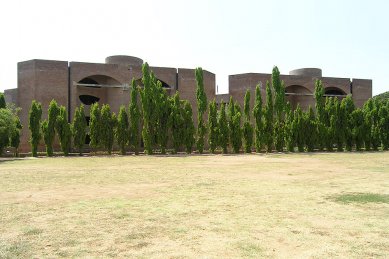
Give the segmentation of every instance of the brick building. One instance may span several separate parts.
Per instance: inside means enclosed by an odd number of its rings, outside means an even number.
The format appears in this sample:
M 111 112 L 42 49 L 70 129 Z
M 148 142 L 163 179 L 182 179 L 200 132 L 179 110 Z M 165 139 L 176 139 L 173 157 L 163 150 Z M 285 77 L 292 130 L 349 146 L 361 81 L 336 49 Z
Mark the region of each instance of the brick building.
M 85 113 L 88 118 L 90 106 L 93 102 L 108 103 L 113 111 L 117 113 L 121 104 L 129 104 L 129 84 L 133 78 L 140 84 L 142 75 L 141 68 L 143 61 L 139 58 L 128 56 L 111 56 L 106 58 L 105 63 L 95 63 L 41 60 L 35 59 L 18 63 L 18 88 L 5 90 L 6 102 L 12 102 L 22 109 L 20 116 L 23 127 L 20 149 L 23 152 L 30 151 L 28 140 L 30 136 L 28 128 L 28 113 L 32 100 L 36 100 L 42 103 L 43 113 L 43 118 L 47 118 L 47 109 L 50 101 L 54 99 L 61 105 L 67 107 L 69 118 L 73 118 L 75 108 L 82 103 L 86 106 Z M 314 84 L 316 79 L 322 79 L 326 95 L 342 98 L 351 93 L 356 106 L 362 106 L 365 101 L 372 96 L 372 80 L 342 78 L 322 77 L 321 69 L 311 68 L 306 68 L 291 71 L 289 75 L 281 75 L 281 79 L 285 82 L 287 98 L 294 108 L 298 102 L 304 109 L 310 105 L 314 107 Z M 233 75 L 229 75 L 229 94 L 217 95 L 215 84 L 215 74 L 204 70 L 204 87 L 209 101 L 215 98 L 219 103 L 222 99 L 228 101 L 230 95 L 242 104 L 246 89 L 252 89 L 252 105 L 255 87 L 258 83 L 264 86 L 267 80 L 271 79 L 271 74 L 252 73 Z M 160 80 L 170 95 L 179 90 L 181 98 L 189 100 L 193 108 L 194 118 L 196 122 L 196 82 L 194 69 L 159 67 L 150 67 L 158 80 Z M 262 96 L 265 101 L 265 87 L 262 87 Z

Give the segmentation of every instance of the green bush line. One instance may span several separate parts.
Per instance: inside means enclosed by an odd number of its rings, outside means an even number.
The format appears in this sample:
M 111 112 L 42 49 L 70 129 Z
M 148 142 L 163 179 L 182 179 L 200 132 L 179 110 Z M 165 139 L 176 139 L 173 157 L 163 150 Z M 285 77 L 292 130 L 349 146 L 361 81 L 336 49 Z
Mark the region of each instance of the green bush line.
M 234 153 L 290 152 L 339 151 L 368 151 L 389 150 L 389 100 L 369 99 L 362 108 L 356 108 L 350 95 L 342 99 L 324 96 L 324 88 L 320 80 L 315 81 L 315 112 L 311 106 L 304 112 L 299 105 L 293 110 L 290 103 L 285 99 L 285 84 L 280 79 L 280 73 L 277 67 L 273 68 L 271 80 L 266 82 L 266 100 L 262 104 L 261 89 L 262 85 L 258 84 L 255 89 L 254 108 L 250 109 L 251 92 L 247 89 L 242 110 L 240 104 L 231 97 L 228 103 L 222 101 L 219 106 L 214 99 L 208 102 L 204 89 L 202 68 L 196 68 L 197 130 L 194 124 L 191 104 L 186 100 L 181 100 L 178 90 L 174 96 L 169 96 L 145 62 L 142 68 L 143 89 L 132 80 L 129 107 L 121 106 L 118 116 L 112 112 L 108 103 L 101 106 L 96 102 L 91 106 L 89 128 L 86 124 L 83 104 L 77 108 L 72 122 L 67 122 L 67 112 L 64 106 L 59 107 L 55 100 L 51 101 L 48 110 L 48 118 L 42 121 L 42 105 L 33 100 L 29 113 L 30 144 L 33 156 L 37 156 L 38 145 L 44 140 L 47 156 L 54 155 L 53 142 L 57 134 L 64 156 L 76 151 L 81 155 L 84 151 L 87 134 L 91 137 L 89 146 L 92 152 L 105 152 L 109 154 L 118 150 L 124 155 L 130 151 L 138 155 L 142 149 L 146 155 L 185 152 L 189 154 L 195 152 L 202 154 L 207 142 L 210 153 Z M 5 105 L 4 95 L 0 93 L 0 153 L 9 146 L 18 149 L 21 125 L 16 111 Z M 172 149 L 167 149 L 169 143 Z

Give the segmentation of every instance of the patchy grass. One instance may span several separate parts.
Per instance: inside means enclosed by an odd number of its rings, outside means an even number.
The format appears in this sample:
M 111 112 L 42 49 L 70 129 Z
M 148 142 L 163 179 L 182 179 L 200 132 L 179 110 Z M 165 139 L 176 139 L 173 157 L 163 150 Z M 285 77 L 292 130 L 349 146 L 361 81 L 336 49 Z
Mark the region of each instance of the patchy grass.
M 389 180 L 389 152 L 353 153 L 337 153 L 249 155 L 183 156 L 169 157 L 127 156 L 24 159 L 0 162 L 0 258 L 112 257 L 145 258 L 206 258 L 271 257 L 290 258 L 313 257 L 326 258 L 330 257 L 359 258 L 385 257 L 389 256 L 389 206 L 388 200 Z
M 335 201 L 345 203 L 389 203 L 389 196 L 388 194 L 384 194 L 364 193 L 352 193 L 350 194 L 344 194 L 338 195 L 334 197 Z

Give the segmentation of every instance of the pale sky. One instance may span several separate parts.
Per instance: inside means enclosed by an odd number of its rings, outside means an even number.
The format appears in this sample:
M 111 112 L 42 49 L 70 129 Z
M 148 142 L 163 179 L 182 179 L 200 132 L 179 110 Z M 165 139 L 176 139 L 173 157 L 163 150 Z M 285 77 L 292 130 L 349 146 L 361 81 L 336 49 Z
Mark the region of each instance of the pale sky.
M 160 66 L 194 68 L 199 66 L 216 74 L 219 92 L 227 92 L 228 75 L 247 72 L 270 73 L 273 66 L 277 64 L 282 74 L 288 74 L 291 69 L 306 67 L 320 67 L 323 71 L 323 76 L 336 77 L 373 79 L 373 95 L 389 90 L 389 13 L 389 1 L 381 0 L 283 0 L 241 0 L 237 1 L 221 0 L 200 0 L 192 1 L 176 0 L 148 1 L 116 0 L 105 1 L 95 0 L 68 0 L 64 1 L 42 0 L 10 0 L 1 2 L 0 20 L 1 28 L 0 90 L 17 87 L 17 62 L 32 59 L 46 59 L 72 61 L 97 62 L 103 63 L 106 56 L 114 55 L 129 55 L 141 58 L 152 66 Z

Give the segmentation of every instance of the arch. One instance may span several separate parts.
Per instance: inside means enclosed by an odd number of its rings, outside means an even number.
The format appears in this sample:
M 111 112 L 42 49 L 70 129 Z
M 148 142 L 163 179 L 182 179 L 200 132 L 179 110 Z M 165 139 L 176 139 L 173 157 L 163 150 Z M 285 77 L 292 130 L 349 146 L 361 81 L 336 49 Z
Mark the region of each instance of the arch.
M 91 105 L 99 101 L 100 99 L 101 98 L 91 95 L 80 95 L 79 98 L 82 103 L 86 105 Z
M 296 109 L 297 105 L 299 104 L 302 109 L 304 110 L 308 109 L 309 105 L 312 103 L 313 97 L 313 93 L 307 88 L 301 85 L 290 85 L 285 88 L 285 93 L 287 101 L 291 104 L 292 109 Z
M 109 87 L 110 86 L 121 86 L 121 84 L 119 81 L 112 77 L 107 75 L 98 74 L 96 75 L 92 75 L 82 78 L 84 79 L 79 80 L 77 84 L 78 86 L 96 88 L 101 88 L 105 86 Z
M 328 87 L 323 90 L 325 90 L 325 94 L 323 95 L 328 96 L 343 96 L 347 95 L 344 91 L 339 88 L 335 87 Z
M 298 94 L 312 94 L 312 92 L 307 88 L 303 86 L 299 85 L 290 85 L 285 88 L 285 91 L 286 95 Z
M 161 82 L 162 86 L 162 88 L 167 89 L 172 89 L 172 87 L 168 84 L 162 80 L 161 80 L 157 78 L 156 79 L 156 80 Z M 138 78 L 140 79 L 135 80 L 136 84 L 137 85 L 141 87 L 143 87 L 142 78 Z

